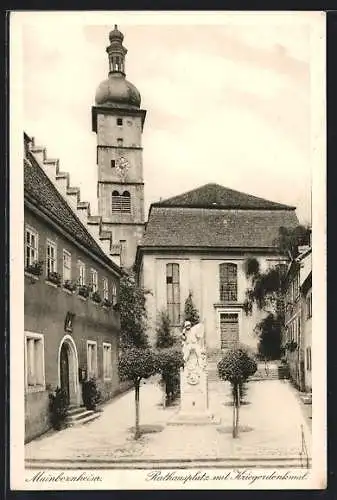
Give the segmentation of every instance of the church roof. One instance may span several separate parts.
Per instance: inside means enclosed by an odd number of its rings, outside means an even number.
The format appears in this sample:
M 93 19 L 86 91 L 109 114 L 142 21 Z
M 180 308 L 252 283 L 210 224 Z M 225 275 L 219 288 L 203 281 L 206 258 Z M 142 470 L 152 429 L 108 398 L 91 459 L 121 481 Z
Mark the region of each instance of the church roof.
M 152 206 L 166 206 L 198 208 L 225 208 L 248 209 L 265 209 L 272 210 L 274 209 L 293 210 L 296 208 L 289 206 L 274 202 L 224 187 L 218 184 L 210 183 L 177 196 L 152 204 Z
M 275 249 L 280 226 L 293 227 L 299 224 L 294 210 L 284 209 L 257 209 L 240 209 L 198 208 L 167 206 L 152 206 L 141 247 L 171 247 L 179 248 L 186 247 L 218 249 L 222 248 L 239 249 Z
M 71 236 L 87 249 L 93 253 L 107 264 L 119 274 L 121 274 L 119 267 L 111 261 L 75 214 L 48 177 L 36 161 L 33 155 L 28 150 L 24 163 L 24 190 L 25 200 L 30 202 L 57 224 Z

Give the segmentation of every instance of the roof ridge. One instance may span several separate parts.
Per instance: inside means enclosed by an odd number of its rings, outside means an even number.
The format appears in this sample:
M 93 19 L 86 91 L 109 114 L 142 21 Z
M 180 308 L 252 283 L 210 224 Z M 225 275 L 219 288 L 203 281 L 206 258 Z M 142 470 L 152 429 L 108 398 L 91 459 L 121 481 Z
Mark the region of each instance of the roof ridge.
M 208 183 L 201 186 L 166 199 L 153 203 L 152 206 L 175 206 L 192 207 L 219 208 L 223 207 L 230 208 L 256 208 L 294 210 L 296 207 L 273 201 L 226 187 L 216 183 Z

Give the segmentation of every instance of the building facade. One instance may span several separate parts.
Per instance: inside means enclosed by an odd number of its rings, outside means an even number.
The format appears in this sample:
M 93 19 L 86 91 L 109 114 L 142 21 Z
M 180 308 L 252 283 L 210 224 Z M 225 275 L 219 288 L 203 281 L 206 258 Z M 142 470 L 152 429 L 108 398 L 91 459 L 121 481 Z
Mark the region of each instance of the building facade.
M 101 226 L 103 231 L 109 231 L 112 235 L 112 245 L 110 251 L 117 263 L 126 268 L 131 267 L 134 263 L 137 246 L 142 240 L 144 229 L 144 189 L 142 147 L 142 135 L 146 111 L 140 108 L 141 96 L 137 88 L 126 79 L 125 68 L 125 58 L 127 50 L 123 45 L 123 35 L 116 27 L 109 34 L 110 44 L 107 48 L 109 67 L 108 79 L 101 82 L 96 91 L 95 104 L 92 108 L 92 129 L 97 134 L 98 198 L 98 211 L 101 218 Z
M 119 392 L 118 365 L 118 343 L 120 327 L 119 313 L 114 306 L 118 303 L 120 270 L 104 252 L 46 174 L 43 167 L 33 153 L 31 139 L 25 134 L 24 183 L 25 268 L 24 285 L 25 404 L 25 440 L 30 440 L 46 431 L 50 427 L 49 410 L 49 393 L 60 386 L 66 393 L 70 407 L 80 407 L 82 403 L 82 382 L 95 377 L 104 401 Z
M 283 343 L 285 350 L 285 356 L 289 369 L 291 378 L 297 387 L 303 391 L 311 391 L 311 372 L 312 368 L 311 355 L 311 326 L 312 304 L 311 277 L 312 273 L 311 268 L 311 247 L 300 248 L 300 253 L 298 257 L 291 262 L 285 281 L 285 329 Z
M 158 313 L 163 310 L 167 311 L 173 327 L 178 331 L 182 325 L 185 300 L 191 291 L 194 302 L 205 325 L 206 341 L 209 352 L 222 350 L 239 344 L 244 344 L 255 350 L 257 345 L 257 337 L 254 332 L 255 325 L 262 319 L 264 313 L 254 308 L 251 314 L 247 314 L 245 308 L 246 292 L 251 285 L 250 280 L 246 275 L 246 260 L 254 256 L 259 262 L 261 270 L 285 262 L 285 257 L 278 252 L 275 241 L 281 226 L 293 227 L 298 224 L 294 208 L 272 202 L 234 191 L 215 184 L 208 184 L 192 191 L 152 205 L 142 245 L 138 248 L 136 264 L 142 285 L 153 292 L 147 297 L 147 309 L 149 321 L 149 334 L 153 336 Z

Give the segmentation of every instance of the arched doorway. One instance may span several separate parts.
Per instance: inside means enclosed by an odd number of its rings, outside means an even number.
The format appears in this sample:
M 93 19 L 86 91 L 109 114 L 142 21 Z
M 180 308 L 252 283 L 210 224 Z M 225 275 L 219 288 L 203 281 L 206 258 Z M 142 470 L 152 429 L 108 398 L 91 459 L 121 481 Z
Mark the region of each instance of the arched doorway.
M 80 396 L 78 374 L 78 361 L 76 345 L 70 335 L 65 335 L 60 343 L 58 358 L 58 372 L 59 385 L 65 392 L 67 394 L 68 404 L 78 406 L 80 403 Z

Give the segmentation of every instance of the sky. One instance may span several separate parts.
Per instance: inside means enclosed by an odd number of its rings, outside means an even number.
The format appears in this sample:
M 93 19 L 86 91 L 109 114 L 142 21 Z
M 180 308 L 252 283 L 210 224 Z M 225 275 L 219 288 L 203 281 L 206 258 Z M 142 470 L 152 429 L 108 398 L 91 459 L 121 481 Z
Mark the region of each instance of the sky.
M 229 13 L 217 19 L 215 24 L 207 17 L 161 16 L 160 23 L 144 16 L 136 17 L 110 12 L 102 20 L 91 16 L 78 17 L 65 13 L 45 13 L 42 19 L 37 12 L 26 14 L 22 32 L 23 123 L 26 133 L 35 138 L 36 144 L 46 146 L 49 158 L 59 158 L 62 171 L 69 171 L 72 185 L 81 188 L 81 200 L 90 201 L 94 213 L 97 206 L 96 193 L 97 172 L 96 159 L 96 135 L 91 128 L 91 113 L 97 85 L 108 76 L 108 58 L 105 50 L 109 43 L 108 36 L 115 23 L 124 34 L 124 45 L 128 50 L 126 61 L 126 78 L 139 88 L 142 98 L 141 108 L 148 110 L 143 135 L 143 152 L 146 214 L 150 203 L 173 196 L 211 182 L 274 201 L 296 206 L 300 223 L 307 223 L 311 221 L 312 123 L 312 59 L 311 26 L 305 14 L 296 22 L 286 23 L 282 15 L 276 15 L 268 22 L 260 22 L 264 14 L 252 13 L 249 22 L 237 15 L 234 21 Z

